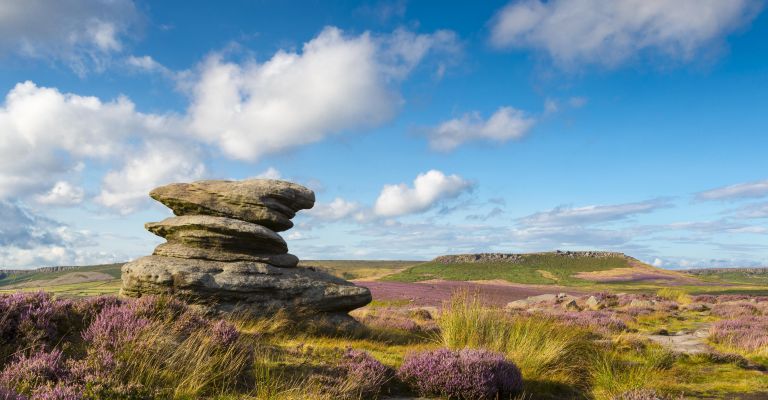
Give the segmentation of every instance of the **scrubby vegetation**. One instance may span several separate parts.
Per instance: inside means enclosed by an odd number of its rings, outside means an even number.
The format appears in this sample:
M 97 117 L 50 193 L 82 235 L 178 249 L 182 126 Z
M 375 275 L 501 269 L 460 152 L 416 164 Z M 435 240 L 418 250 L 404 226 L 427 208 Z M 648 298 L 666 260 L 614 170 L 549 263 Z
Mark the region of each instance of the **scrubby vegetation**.
M 768 392 L 768 377 L 761 371 L 768 366 L 768 298 L 741 296 L 694 296 L 672 289 L 654 294 L 596 294 L 592 296 L 547 298 L 524 309 L 506 310 L 484 304 L 473 294 L 458 293 L 440 309 L 414 308 L 405 303 L 377 303 L 353 314 L 364 324 L 361 329 L 341 335 L 301 326 L 283 316 L 254 320 L 230 316 L 228 321 L 203 315 L 175 299 L 156 297 L 127 300 L 107 296 L 78 299 L 57 298 L 42 292 L 0 296 L 0 399 L 308 399 L 372 399 L 393 396 L 420 396 L 462 399 L 638 399 L 717 398 L 752 392 L 756 399 Z M 700 340 L 704 350 L 689 351 L 664 341 L 679 334 L 702 330 L 708 334 Z

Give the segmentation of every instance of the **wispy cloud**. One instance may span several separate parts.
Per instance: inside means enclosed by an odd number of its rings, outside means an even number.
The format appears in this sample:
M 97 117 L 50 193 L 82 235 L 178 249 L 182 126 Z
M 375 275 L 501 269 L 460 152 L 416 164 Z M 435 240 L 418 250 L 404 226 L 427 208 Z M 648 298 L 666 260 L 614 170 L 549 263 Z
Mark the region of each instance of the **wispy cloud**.
M 691 60 L 703 47 L 714 44 L 718 45 L 724 36 L 743 25 L 750 23 L 762 8 L 763 2 L 754 0 L 678 0 L 672 1 L 616 0 L 606 2 L 598 0 L 522 0 L 511 2 L 498 12 L 491 22 L 491 43 L 500 48 L 530 48 L 543 51 L 559 65 L 568 68 L 581 64 L 597 64 L 607 66 L 616 66 L 646 51 L 656 52 L 676 60 Z
M 694 196 L 698 201 L 719 200 L 733 200 L 753 198 L 759 198 L 768 196 L 768 180 L 742 183 L 716 188 L 698 193 Z
M 119 53 L 124 47 L 126 38 L 130 36 L 130 32 L 141 20 L 141 15 L 132 0 L 95 1 L 85 0 L 51 1 L 37 0 L 4 2 L 0 16 L 0 53 L 13 53 L 26 57 L 46 59 L 65 63 L 80 75 L 85 75 L 90 69 L 100 70 L 104 69 L 112 54 Z
M 585 225 L 605 222 L 622 220 L 638 214 L 647 214 L 663 208 L 668 208 L 672 206 L 668 200 L 664 199 L 654 199 L 641 202 L 610 205 L 592 205 L 576 207 L 570 206 L 563 206 L 557 207 L 548 211 L 538 212 L 522 218 L 518 220 L 522 225 L 533 226 L 552 226 L 575 225 Z

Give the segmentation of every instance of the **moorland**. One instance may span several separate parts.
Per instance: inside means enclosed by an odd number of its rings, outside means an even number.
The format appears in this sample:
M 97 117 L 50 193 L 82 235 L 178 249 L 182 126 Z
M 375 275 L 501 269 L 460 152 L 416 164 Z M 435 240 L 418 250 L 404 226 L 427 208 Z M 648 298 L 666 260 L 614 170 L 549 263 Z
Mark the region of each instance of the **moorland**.
M 121 264 L 7 272 L 0 276 L 0 339 L 0 374 L 4 387 L 0 398 L 125 398 L 312 399 L 427 398 L 624 399 L 768 399 L 768 284 L 768 276 L 763 269 L 733 269 L 674 271 L 659 269 L 622 254 L 599 257 L 564 256 L 557 253 L 538 253 L 519 256 L 514 262 L 439 258 L 432 261 L 301 261 L 371 289 L 374 302 L 351 313 L 361 324 L 357 330 L 340 332 L 305 324 L 280 314 L 269 318 L 215 317 L 201 315 L 173 298 L 118 299 Z

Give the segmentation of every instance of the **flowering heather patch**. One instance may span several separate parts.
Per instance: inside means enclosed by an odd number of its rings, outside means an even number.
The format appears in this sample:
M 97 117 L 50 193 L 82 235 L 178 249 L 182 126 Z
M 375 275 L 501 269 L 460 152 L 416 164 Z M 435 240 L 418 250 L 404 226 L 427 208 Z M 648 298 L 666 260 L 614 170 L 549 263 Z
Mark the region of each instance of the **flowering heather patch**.
M 574 312 L 565 312 L 560 314 L 556 314 L 556 317 L 567 325 L 573 326 L 577 326 L 590 329 L 605 334 L 617 333 L 628 330 L 628 327 L 625 321 L 621 319 L 614 313 L 607 311 L 588 311 Z
M 613 398 L 612 400 L 666 400 L 670 398 L 662 395 L 657 392 L 657 391 L 650 389 L 636 389 L 623 393 L 620 395 Z
M 228 322 L 224 320 L 220 320 L 213 324 L 211 329 L 213 337 L 215 342 L 222 346 L 227 346 L 231 345 L 238 339 L 239 335 L 238 331 L 233 325 Z
M 430 314 L 424 310 L 419 310 L 425 312 L 429 319 L 424 318 L 424 312 L 415 316 L 423 320 L 421 324 L 415 321 L 411 311 L 403 310 L 397 310 L 389 308 L 384 308 L 371 311 L 358 318 L 360 322 L 368 326 L 386 329 L 392 329 L 401 330 L 414 333 L 429 332 L 436 330 L 436 324 L 431 318 Z
M 82 389 L 78 387 L 64 384 L 58 384 L 54 386 L 44 386 L 34 391 L 34 392 L 30 400 L 83 400 Z
M 714 323 L 710 329 L 710 340 L 716 343 L 724 345 L 745 352 L 763 354 L 768 353 L 768 317 L 760 316 L 746 316 L 741 318 L 724 320 Z
M 719 303 L 712 306 L 711 311 L 712 314 L 720 317 L 729 319 L 750 316 L 754 316 L 763 314 L 754 303 L 740 301 L 740 302 Z
M 4 386 L 0 386 L 0 400 L 27 400 L 27 397 L 19 394 L 15 392 L 3 387 Z
M 505 394 L 515 393 L 522 390 L 522 377 L 520 371 L 515 364 L 506 360 L 502 354 L 484 350 L 465 349 L 458 351 L 452 351 L 448 349 L 439 350 L 416 353 L 408 355 L 398 371 L 398 376 L 422 395 L 439 395 L 464 399 L 493 399 Z
M 17 293 L 0 296 L 0 343 L 10 344 L 12 352 L 20 348 L 35 347 L 47 347 L 57 342 L 67 330 L 71 308 L 71 301 L 63 300 L 53 300 L 50 295 L 43 292 L 35 293 Z
M 162 322 L 174 321 L 180 316 L 190 310 L 188 305 L 172 297 L 158 296 L 145 296 L 131 301 L 129 305 L 135 314 L 142 317 Z
M 385 366 L 365 351 L 358 351 L 350 348 L 344 353 L 340 366 L 344 373 L 345 379 L 344 390 L 355 398 L 369 398 L 376 397 L 381 391 L 383 386 L 391 379 L 393 372 L 390 368 Z
M 62 352 L 59 350 L 54 350 L 50 352 L 41 351 L 28 356 L 22 355 L 17 357 L 14 361 L 6 365 L 0 375 L 0 382 L 10 389 L 13 389 L 20 393 L 28 393 L 41 386 L 62 381 L 68 377 L 68 372 L 65 366 Z
M 114 351 L 123 344 L 135 339 L 150 322 L 147 318 L 138 316 L 133 307 L 122 305 L 120 306 L 113 306 L 103 310 L 83 333 L 83 339 L 98 348 Z
M 122 304 L 122 302 L 118 297 L 102 295 L 103 296 L 90 297 L 73 302 L 73 309 L 77 315 L 81 317 L 85 326 L 90 324 L 102 310 Z

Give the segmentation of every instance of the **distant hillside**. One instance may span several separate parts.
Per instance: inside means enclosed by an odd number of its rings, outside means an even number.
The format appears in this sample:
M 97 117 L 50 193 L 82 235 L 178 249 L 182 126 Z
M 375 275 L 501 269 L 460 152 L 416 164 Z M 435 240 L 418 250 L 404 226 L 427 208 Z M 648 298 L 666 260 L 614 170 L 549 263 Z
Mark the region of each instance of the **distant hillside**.
M 768 267 L 760 267 L 758 268 L 706 268 L 686 270 L 684 272 L 698 277 L 703 280 L 733 283 L 754 284 L 759 285 L 768 284 Z
M 667 281 L 688 282 L 696 279 L 681 273 L 663 270 L 641 262 L 622 253 L 597 251 L 557 251 L 553 252 L 513 254 L 503 253 L 489 253 L 440 256 L 431 261 L 416 265 L 401 272 L 386 276 L 381 280 L 411 282 L 438 279 L 443 280 L 466 281 L 503 280 L 516 283 L 574 285 L 598 282 L 605 283 L 651 281 Z
M 24 284 L 35 281 L 39 281 L 43 280 L 48 281 L 73 273 L 84 273 L 92 272 L 105 274 L 115 279 L 120 279 L 120 269 L 124 263 L 116 263 L 114 264 L 106 264 L 87 266 L 70 266 L 44 267 L 31 270 L 0 270 L 0 287 Z
M 122 263 L 100 265 L 47 267 L 30 270 L 0 270 L 0 292 L 4 292 L 44 290 L 66 296 L 85 296 L 99 294 L 116 294 L 120 287 L 120 280 Z M 345 279 L 374 279 L 380 276 L 398 272 L 419 262 L 416 261 L 371 261 L 349 260 L 302 260 L 300 266 L 313 266 Z

